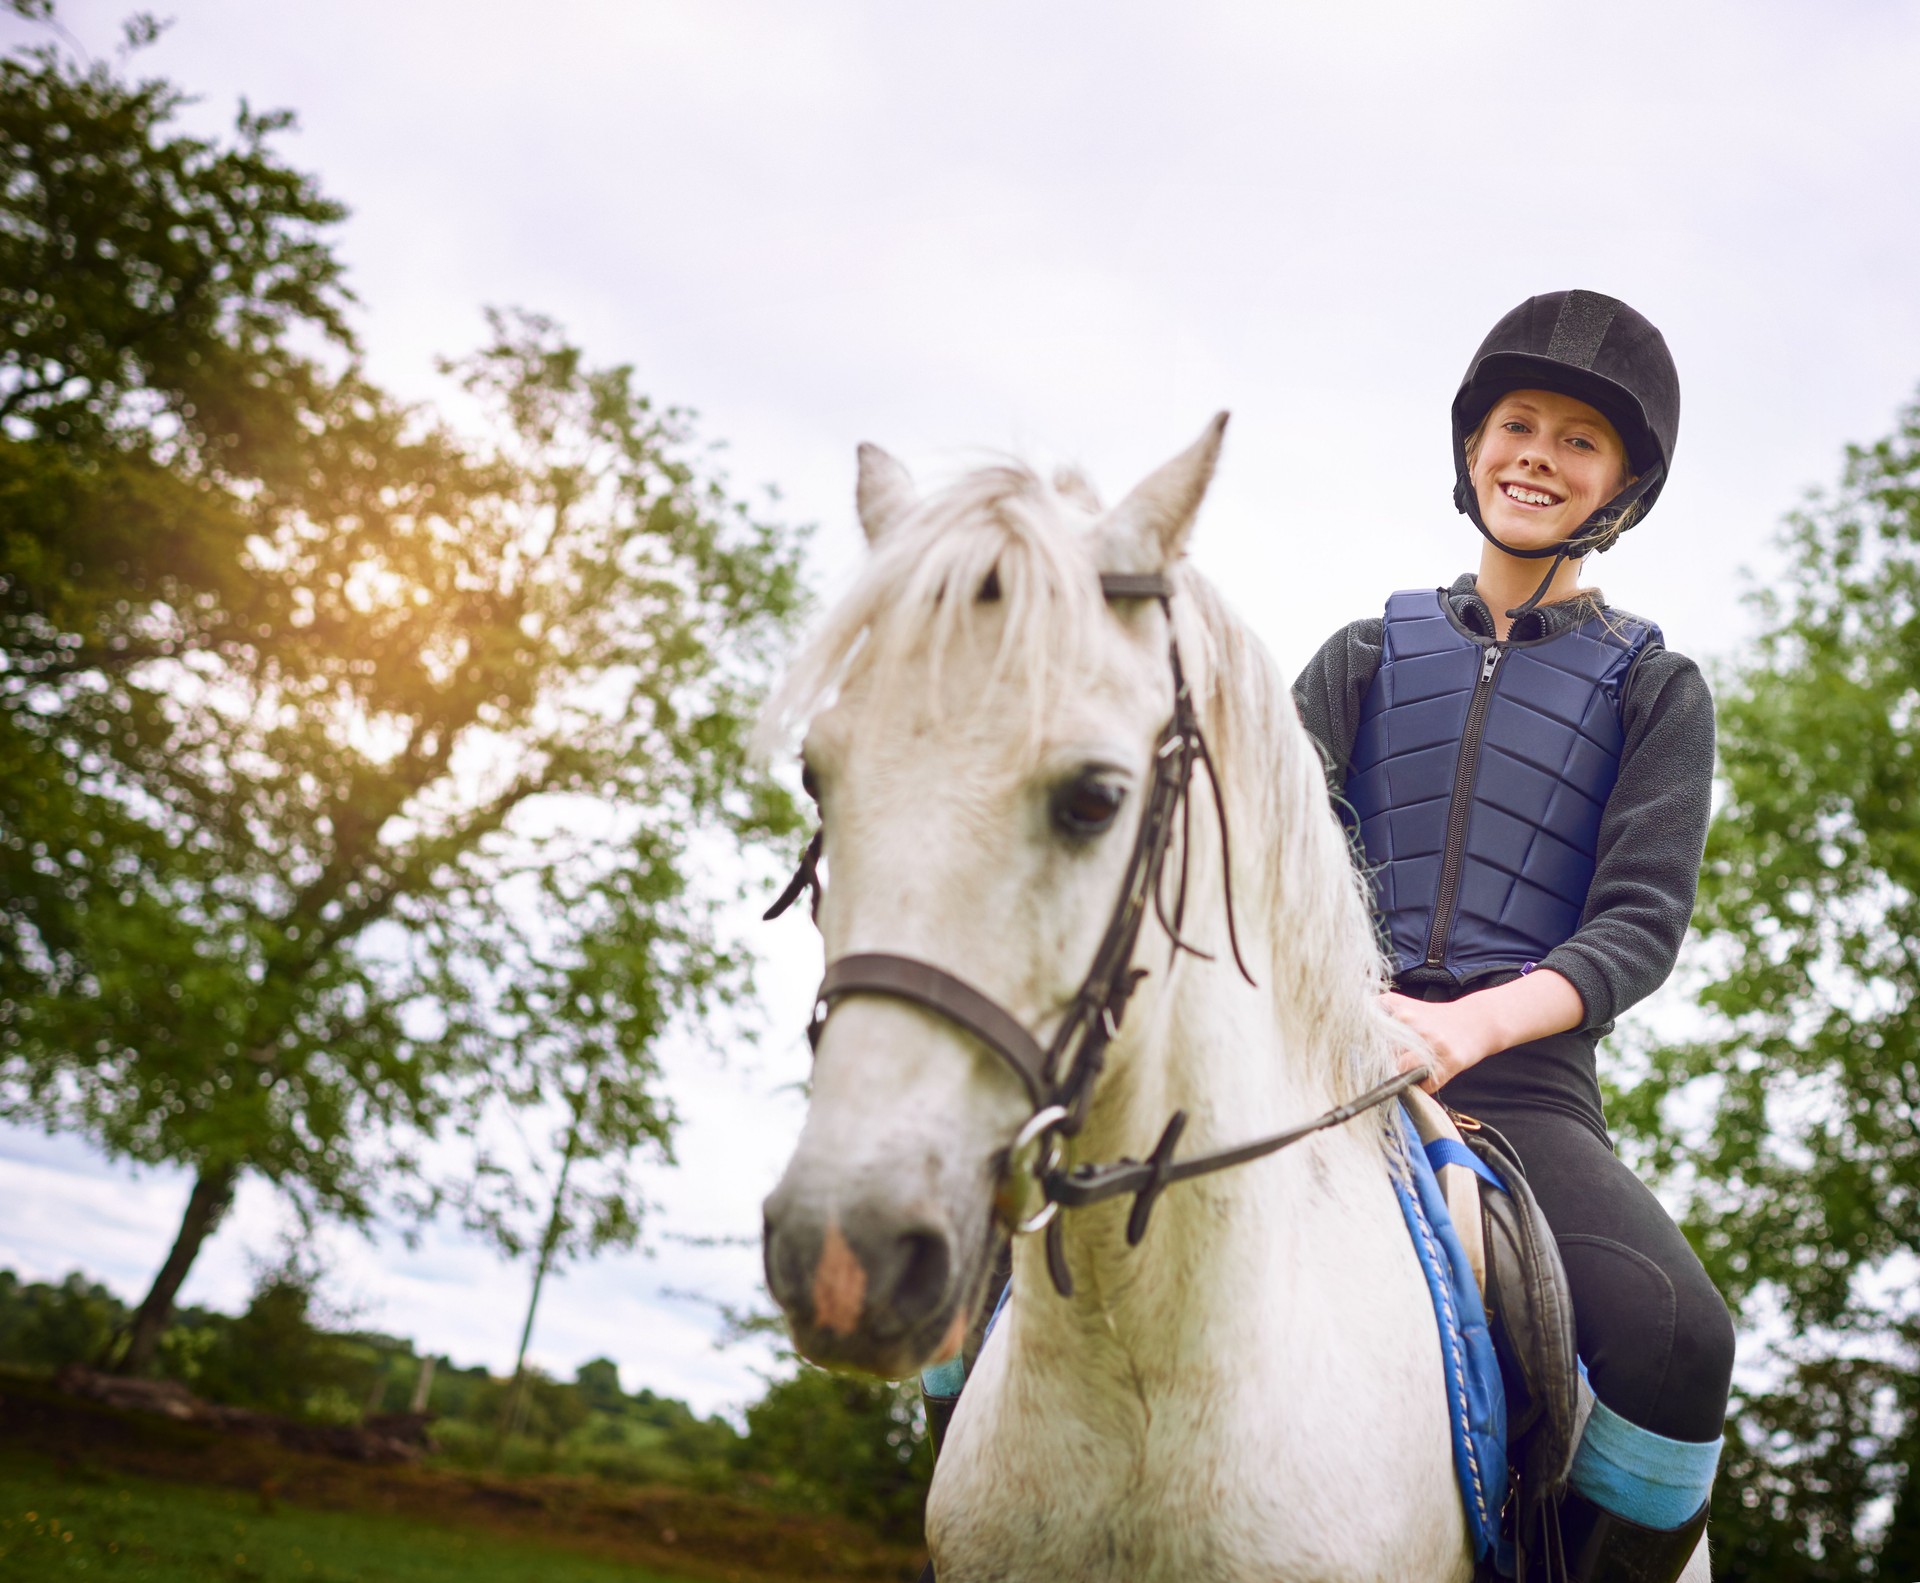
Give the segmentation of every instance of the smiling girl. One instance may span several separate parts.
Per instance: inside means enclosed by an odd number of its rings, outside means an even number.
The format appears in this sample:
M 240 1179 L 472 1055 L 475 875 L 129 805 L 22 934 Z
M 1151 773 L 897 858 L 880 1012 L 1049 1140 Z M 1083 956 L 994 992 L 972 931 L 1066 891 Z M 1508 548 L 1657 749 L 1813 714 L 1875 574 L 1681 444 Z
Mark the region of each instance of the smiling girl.
M 1702 1535 L 1729 1388 L 1734 1336 L 1726 1307 L 1678 1228 L 1611 1146 L 1596 1073 L 1596 1047 L 1617 1016 L 1667 978 L 1690 919 L 1709 810 L 1714 748 L 1712 702 L 1695 664 L 1665 646 L 1659 628 L 1578 585 L 1585 555 L 1610 548 L 1657 500 L 1673 453 L 1679 413 L 1678 378 L 1661 333 L 1628 305 L 1589 291 L 1535 296 L 1499 321 L 1475 355 L 1452 406 L 1456 503 L 1483 535 L 1479 569 L 1444 588 L 1394 593 L 1382 615 L 1351 623 L 1323 645 L 1294 685 L 1303 720 L 1321 746 L 1370 873 L 1395 975 L 1387 1007 L 1431 1048 L 1432 1090 L 1453 1109 L 1497 1128 L 1513 1146 L 1554 1232 L 1573 1293 L 1578 1346 L 1599 1403 L 1578 1452 L 1560 1521 L 1573 1579 L 1674 1583 Z

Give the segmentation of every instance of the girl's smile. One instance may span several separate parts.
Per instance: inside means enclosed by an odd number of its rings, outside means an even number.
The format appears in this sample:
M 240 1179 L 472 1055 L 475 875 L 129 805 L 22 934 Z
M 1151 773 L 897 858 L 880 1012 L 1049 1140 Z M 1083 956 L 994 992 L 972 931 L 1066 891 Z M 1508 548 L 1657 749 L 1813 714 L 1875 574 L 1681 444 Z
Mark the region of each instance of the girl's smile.
M 1546 547 L 1565 539 L 1630 482 L 1625 447 L 1613 425 L 1593 407 L 1571 397 L 1543 390 L 1520 390 L 1506 395 L 1491 409 L 1479 433 L 1472 461 L 1472 476 L 1482 518 L 1497 539 L 1519 550 Z

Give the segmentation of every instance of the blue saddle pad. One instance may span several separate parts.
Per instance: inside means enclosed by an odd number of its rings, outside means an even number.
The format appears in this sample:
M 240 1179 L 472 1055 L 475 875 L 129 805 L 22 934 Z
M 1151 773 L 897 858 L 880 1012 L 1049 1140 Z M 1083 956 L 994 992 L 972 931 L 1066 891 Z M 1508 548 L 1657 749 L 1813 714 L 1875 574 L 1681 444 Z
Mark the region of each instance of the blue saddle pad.
M 1455 1467 L 1476 1560 L 1488 1560 L 1504 1576 L 1514 1572 L 1513 1545 L 1503 1532 L 1500 1517 L 1508 1486 L 1504 1392 L 1486 1312 L 1470 1265 L 1450 1219 L 1428 1150 L 1440 1155 L 1442 1163 L 1467 1163 L 1496 1187 L 1504 1186 L 1476 1157 L 1456 1162 L 1450 1140 L 1423 1147 L 1405 1108 L 1396 1107 L 1411 1166 L 1408 1179 L 1395 1174 L 1395 1188 L 1433 1303 L 1440 1334 Z

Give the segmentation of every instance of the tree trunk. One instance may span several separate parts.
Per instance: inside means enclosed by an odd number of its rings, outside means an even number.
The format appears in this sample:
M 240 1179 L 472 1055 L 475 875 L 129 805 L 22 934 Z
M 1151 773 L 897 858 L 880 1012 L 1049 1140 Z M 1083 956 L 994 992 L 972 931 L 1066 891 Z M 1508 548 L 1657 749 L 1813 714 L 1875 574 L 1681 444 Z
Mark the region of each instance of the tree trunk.
M 527 1404 L 525 1362 L 543 1285 L 566 1227 L 565 1216 L 568 1179 L 579 1148 L 582 1123 L 589 1093 L 585 1084 L 573 1103 L 573 1117 L 558 1177 L 549 1220 L 539 1248 L 528 1307 L 518 1348 L 507 1408 L 494 1445 L 496 1459 L 503 1450 L 506 1440 L 523 1426 Z
M 143 1376 L 151 1371 L 161 1336 L 171 1319 L 175 1298 L 201 1247 L 229 1208 L 240 1171 L 237 1165 L 202 1168 L 195 1181 L 174 1245 L 132 1321 L 126 1350 L 114 1367 L 117 1373 Z
M 436 1356 L 428 1355 L 421 1360 L 408 1411 L 414 1415 L 427 1413 L 431 1389 L 436 1367 Z
M 1920 1577 L 1920 1422 L 1910 1419 L 1905 1447 L 1896 1447 L 1896 1452 L 1904 1450 L 1905 1476 L 1894 1498 L 1892 1516 L 1882 1540 L 1882 1547 L 1877 1557 L 1877 1576 L 1890 1579 L 1906 1576 Z

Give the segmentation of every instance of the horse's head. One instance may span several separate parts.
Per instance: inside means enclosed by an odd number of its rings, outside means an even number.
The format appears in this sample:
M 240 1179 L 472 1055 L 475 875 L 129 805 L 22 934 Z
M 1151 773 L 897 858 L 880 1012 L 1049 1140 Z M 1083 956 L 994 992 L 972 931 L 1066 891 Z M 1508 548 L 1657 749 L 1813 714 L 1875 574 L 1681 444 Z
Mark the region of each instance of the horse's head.
M 1173 697 L 1166 613 L 1155 599 L 1104 600 L 1102 574 L 1163 574 L 1179 559 L 1218 454 L 1224 413 L 1197 442 L 1105 513 L 1077 477 L 1049 486 L 1021 468 L 987 468 L 923 502 L 900 465 L 872 447 L 862 447 L 858 507 L 872 550 L 865 578 L 835 613 L 781 696 L 780 717 L 805 722 L 806 784 L 819 803 L 830 879 L 817 915 L 828 963 L 874 951 L 935 964 L 987 995 L 1045 1045 L 1068 1011 L 1115 911 Z M 804 1354 L 894 1376 L 955 1352 L 979 1302 L 993 1240 L 994 1198 L 1010 1145 L 1034 1106 L 1012 1067 L 954 1021 L 897 997 L 859 993 L 838 1003 L 819 1040 L 808 1118 L 793 1160 L 765 1207 L 766 1273 Z

